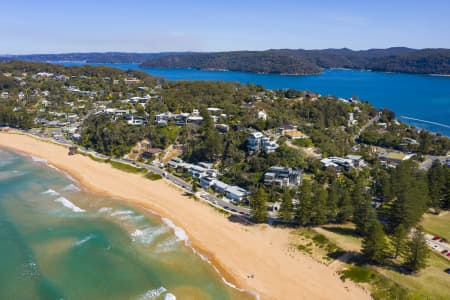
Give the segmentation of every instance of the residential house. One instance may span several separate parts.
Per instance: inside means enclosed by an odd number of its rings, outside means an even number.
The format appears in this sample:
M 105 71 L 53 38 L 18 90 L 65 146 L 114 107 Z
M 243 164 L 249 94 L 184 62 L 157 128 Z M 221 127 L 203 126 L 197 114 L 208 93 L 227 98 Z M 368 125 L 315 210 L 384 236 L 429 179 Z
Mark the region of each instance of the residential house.
M 260 132 L 252 132 L 247 138 L 247 144 L 248 150 L 252 151 L 256 151 L 259 150 L 263 142 L 264 135 Z
M 267 120 L 267 114 L 264 110 L 260 110 L 259 112 L 258 110 L 257 117 L 258 119 Z
M 408 160 L 414 156 L 416 154 L 412 153 L 394 152 L 383 152 L 385 153 L 380 153 L 379 156 L 380 160 L 382 161 L 389 166 L 394 166 L 398 164 L 403 161 Z
M 288 187 L 299 186 L 302 181 L 302 173 L 300 169 L 294 169 L 285 167 L 277 166 L 271 166 L 268 170 L 264 175 L 264 184 L 266 185 L 277 186 L 283 188 Z

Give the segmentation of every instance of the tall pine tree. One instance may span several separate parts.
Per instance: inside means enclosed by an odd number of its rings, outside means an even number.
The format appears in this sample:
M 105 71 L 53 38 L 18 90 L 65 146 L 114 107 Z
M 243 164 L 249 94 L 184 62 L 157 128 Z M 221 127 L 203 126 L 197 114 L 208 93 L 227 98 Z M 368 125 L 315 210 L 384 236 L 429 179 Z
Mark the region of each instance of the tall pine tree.
M 384 232 L 383 228 L 380 222 L 374 219 L 368 227 L 367 233 L 362 243 L 362 253 L 367 259 L 376 263 L 381 263 L 385 260 L 386 256 L 386 247 L 387 245 L 386 240 L 386 236 Z
M 267 220 L 268 213 L 267 208 L 268 197 L 269 197 L 267 193 L 263 187 L 259 187 L 256 191 L 251 197 L 250 208 L 251 206 L 252 218 L 254 222 L 261 223 L 266 222 Z
M 312 193 L 311 184 L 309 180 L 304 180 L 298 191 L 298 197 L 299 203 L 296 210 L 296 219 L 300 225 L 304 226 L 309 225 L 311 221 L 312 205 Z
M 426 244 L 425 238 L 421 227 L 418 227 L 414 232 L 411 239 L 407 244 L 405 250 L 405 265 L 409 270 L 413 272 L 417 272 L 427 266 L 427 262 L 429 255 L 429 250 Z

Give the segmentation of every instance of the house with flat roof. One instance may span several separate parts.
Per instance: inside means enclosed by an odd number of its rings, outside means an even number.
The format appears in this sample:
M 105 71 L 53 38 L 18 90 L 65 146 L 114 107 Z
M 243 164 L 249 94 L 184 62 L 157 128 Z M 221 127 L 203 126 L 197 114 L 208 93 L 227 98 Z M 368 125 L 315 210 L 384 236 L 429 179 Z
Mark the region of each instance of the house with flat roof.
M 252 132 L 247 138 L 247 146 L 248 150 L 252 151 L 256 151 L 259 150 L 262 145 L 264 136 L 261 132 Z
M 264 184 L 269 186 L 277 186 L 283 188 L 287 188 L 301 185 L 302 179 L 302 173 L 300 169 L 294 169 L 285 167 L 277 166 L 271 166 L 264 175 Z
M 275 150 L 280 146 L 274 141 L 270 141 L 269 138 L 265 137 L 263 139 L 263 144 L 262 146 L 264 150 L 266 153 L 270 153 L 275 152 Z
M 380 153 L 379 156 L 380 160 L 381 160 L 389 165 L 390 164 L 396 165 L 403 161 L 408 160 L 414 156 L 416 155 L 413 153 L 393 152 L 383 152 L 385 153 Z

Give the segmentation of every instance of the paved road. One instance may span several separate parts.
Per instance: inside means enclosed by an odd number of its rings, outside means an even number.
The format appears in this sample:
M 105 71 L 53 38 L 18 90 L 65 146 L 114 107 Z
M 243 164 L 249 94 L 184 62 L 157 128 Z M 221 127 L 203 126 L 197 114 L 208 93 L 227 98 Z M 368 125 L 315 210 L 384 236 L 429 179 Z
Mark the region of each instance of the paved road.
M 357 134 L 353 139 L 354 142 L 356 142 L 359 138 L 362 133 L 369 127 L 371 126 L 380 119 L 381 115 L 381 113 L 378 113 L 376 116 L 371 119 L 362 127 L 361 128 Z
M 433 240 L 433 235 L 425 233 L 425 237 L 427 245 L 433 250 L 444 256 L 450 259 L 450 257 L 447 256 L 447 253 L 450 253 L 450 244 L 449 244 L 445 242 L 441 242 L 438 240 Z M 443 250 L 447 250 L 448 252 L 444 254 L 441 254 L 441 250 L 442 252 Z
M 426 155 L 424 156 L 425 160 L 419 165 L 419 169 L 426 170 L 428 170 L 431 166 L 433 162 L 433 161 L 438 160 L 442 163 L 440 164 L 446 164 L 448 159 L 449 160 L 450 160 L 450 156 L 438 156 Z
M 63 137 L 54 138 L 38 133 L 27 132 L 30 134 L 45 139 L 51 139 L 57 143 L 68 147 L 71 146 L 75 146 L 82 151 L 86 153 L 102 159 L 106 159 L 143 168 L 150 172 L 158 174 L 162 176 L 167 180 L 190 193 L 192 193 L 192 185 L 181 178 L 173 175 L 158 166 L 156 162 L 152 165 L 141 163 L 128 159 L 122 159 L 114 158 L 74 144 Z M 201 189 L 195 194 L 206 202 L 207 202 L 234 215 L 239 216 L 245 223 L 251 223 L 248 219 L 250 216 L 250 210 L 233 204 L 229 200 L 224 198 L 222 199 L 215 196 Z

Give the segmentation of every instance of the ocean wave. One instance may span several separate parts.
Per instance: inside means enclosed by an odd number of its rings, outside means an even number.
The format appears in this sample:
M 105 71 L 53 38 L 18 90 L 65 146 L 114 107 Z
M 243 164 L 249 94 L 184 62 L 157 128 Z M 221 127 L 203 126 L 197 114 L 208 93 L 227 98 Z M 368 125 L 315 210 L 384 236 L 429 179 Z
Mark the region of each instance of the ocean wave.
M 48 162 L 47 160 L 37 157 L 31 156 L 32 161 L 36 162 L 41 163 L 47 164 Z
M 74 246 L 80 246 L 84 244 L 90 240 L 96 237 L 95 236 L 94 234 L 93 234 L 91 234 L 82 239 L 74 243 Z
M 127 215 L 122 215 L 120 218 L 121 220 L 128 221 L 138 222 L 139 221 L 145 220 L 145 216 L 141 215 L 133 215 L 129 214 Z
M 67 192 L 75 192 L 80 191 L 80 188 L 73 184 L 70 184 L 66 186 L 60 191 Z
M 159 287 L 159 288 L 147 291 L 145 294 L 139 297 L 139 300 L 150 300 L 155 299 L 167 291 L 163 286 Z
M 169 219 L 163 217 L 162 220 L 167 226 L 173 230 L 176 237 L 178 241 L 187 241 L 188 239 L 188 237 L 186 233 L 182 228 L 178 227 Z
M 168 293 L 164 296 L 164 300 L 176 300 L 176 299 L 175 295 L 171 294 L 172 293 Z
M 156 253 L 165 253 L 175 251 L 178 243 L 178 240 L 174 237 L 172 237 L 168 239 L 157 244 L 155 250 Z
M 40 194 L 47 195 L 56 196 L 60 195 L 60 194 L 52 189 L 49 189 L 45 191 Z
M 157 237 L 167 232 L 167 228 L 160 226 L 162 227 L 149 227 L 142 229 L 138 229 L 134 230 L 131 234 L 133 243 L 134 242 L 138 242 L 146 245 L 150 245 Z
M 63 197 L 60 197 L 56 199 L 53 201 L 60 203 L 64 206 L 70 209 L 74 212 L 85 212 L 85 210 L 80 208 L 67 199 Z
M 113 217 L 115 216 L 128 215 L 134 214 L 134 211 L 130 210 L 117 210 L 115 211 L 109 215 Z
M 101 207 L 98 211 L 98 213 L 106 213 L 112 211 L 112 208 L 108 207 Z

